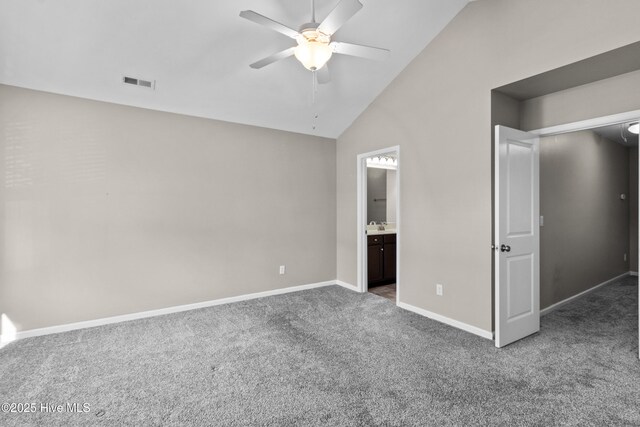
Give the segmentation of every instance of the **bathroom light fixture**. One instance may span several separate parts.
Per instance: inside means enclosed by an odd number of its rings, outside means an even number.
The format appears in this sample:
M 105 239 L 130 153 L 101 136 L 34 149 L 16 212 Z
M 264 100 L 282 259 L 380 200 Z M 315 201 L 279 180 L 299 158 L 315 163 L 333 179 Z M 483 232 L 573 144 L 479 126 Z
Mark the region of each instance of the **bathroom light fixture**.
M 628 126 L 628 131 L 631 133 L 636 134 L 636 135 L 640 133 L 640 123 L 636 122 L 637 123 L 633 123 Z
M 397 169 L 397 159 L 391 157 L 385 156 L 377 156 L 375 157 L 367 158 L 367 167 L 375 168 L 388 169 L 393 170 Z

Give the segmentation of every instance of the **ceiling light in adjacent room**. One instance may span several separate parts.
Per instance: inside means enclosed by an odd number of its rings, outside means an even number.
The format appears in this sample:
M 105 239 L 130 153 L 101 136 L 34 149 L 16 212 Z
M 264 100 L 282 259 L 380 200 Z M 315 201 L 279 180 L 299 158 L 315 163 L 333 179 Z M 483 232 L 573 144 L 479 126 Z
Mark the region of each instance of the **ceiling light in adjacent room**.
M 631 133 L 635 134 L 639 134 L 640 130 L 640 125 L 637 121 L 636 123 L 630 124 L 628 127 L 628 131 Z

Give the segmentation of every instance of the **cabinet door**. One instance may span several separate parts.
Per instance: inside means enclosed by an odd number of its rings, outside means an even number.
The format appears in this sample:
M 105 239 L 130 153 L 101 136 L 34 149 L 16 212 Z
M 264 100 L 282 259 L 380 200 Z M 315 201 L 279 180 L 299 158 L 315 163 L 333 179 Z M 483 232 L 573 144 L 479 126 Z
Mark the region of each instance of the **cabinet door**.
M 383 276 L 384 280 L 395 280 L 396 276 L 396 243 L 385 243 L 384 246 L 383 257 L 383 261 L 384 269 Z
M 370 283 L 382 280 L 383 278 L 383 253 L 381 244 L 374 245 L 368 245 L 368 282 Z

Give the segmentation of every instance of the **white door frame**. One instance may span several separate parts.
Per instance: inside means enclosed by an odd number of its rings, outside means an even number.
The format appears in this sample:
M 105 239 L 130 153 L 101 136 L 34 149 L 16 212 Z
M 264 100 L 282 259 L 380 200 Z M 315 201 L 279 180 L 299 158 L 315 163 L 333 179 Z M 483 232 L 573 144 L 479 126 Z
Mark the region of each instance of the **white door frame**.
M 367 292 L 368 288 L 367 255 L 367 235 L 365 232 L 367 221 L 367 174 L 366 159 L 370 157 L 377 156 L 393 152 L 397 154 L 396 187 L 396 306 L 400 300 L 400 272 L 401 230 L 400 199 L 401 195 L 400 190 L 400 167 L 401 163 L 400 156 L 400 145 L 390 147 L 357 155 L 357 288 L 359 292 Z
M 528 131 L 541 137 L 592 129 L 604 126 L 627 123 L 632 121 L 636 121 L 640 120 L 640 109 L 628 112 L 605 116 L 571 123 L 554 126 Z M 640 359 L 640 315 L 639 316 L 639 344 L 638 355 Z M 638 192 L 637 196 L 640 201 L 640 173 L 639 175 Z M 638 310 L 640 314 L 640 286 L 638 287 L 639 299 L 639 305 Z M 640 266 L 640 252 L 639 250 L 638 259 Z M 640 211 L 639 209 L 638 218 L 640 224 Z M 640 242 L 640 228 L 638 238 Z M 639 156 L 640 158 L 640 149 Z

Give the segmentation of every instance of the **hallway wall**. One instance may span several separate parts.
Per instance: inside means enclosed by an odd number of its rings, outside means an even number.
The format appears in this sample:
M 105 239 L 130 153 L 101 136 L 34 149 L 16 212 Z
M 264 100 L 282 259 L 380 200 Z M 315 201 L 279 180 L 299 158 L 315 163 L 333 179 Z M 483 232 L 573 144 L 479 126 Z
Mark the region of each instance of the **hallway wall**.
M 540 138 L 540 215 L 544 217 L 544 224 L 540 229 L 540 309 L 545 308 L 629 271 L 629 257 L 625 262 L 624 254 L 630 255 L 630 217 L 629 148 L 604 138 L 592 131 L 582 131 Z M 628 195 L 625 200 L 620 200 L 620 194 Z

